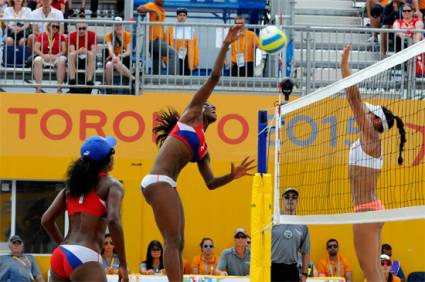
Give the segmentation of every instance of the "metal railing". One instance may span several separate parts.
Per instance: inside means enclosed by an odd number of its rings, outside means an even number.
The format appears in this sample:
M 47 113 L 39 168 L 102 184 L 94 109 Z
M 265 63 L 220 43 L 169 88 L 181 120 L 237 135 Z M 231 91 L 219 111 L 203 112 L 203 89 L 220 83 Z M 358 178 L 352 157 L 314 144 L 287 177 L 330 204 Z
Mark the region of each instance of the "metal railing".
M 94 89 L 103 93 L 125 92 L 129 94 L 142 94 L 145 89 L 162 90 L 197 90 L 207 79 L 212 69 L 222 41 L 229 25 L 196 23 L 185 24 L 165 23 L 149 23 L 138 18 L 137 21 L 126 21 L 122 22 L 80 19 L 57 21 L 68 27 L 68 33 L 76 31 L 75 25 L 83 21 L 88 24 L 88 29 L 97 33 L 98 41 L 94 49 L 96 60 L 94 72 L 93 85 L 88 84 L 87 70 L 88 64 L 86 60 L 79 64 L 77 59 L 77 84 L 70 85 L 69 63 L 71 58 L 69 35 L 66 41 L 67 72 L 63 83 L 56 82 L 58 74 L 54 66 L 43 66 L 42 83 L 35 83 L 33 63 L 25 64 L 24 60 L 33 56 L 36 45 L 34 39 L 30 47 L 19 47 L 19 40 L 14 40 L 10 47 L 0 48 L 5 54 L 0 57 L 3 61 L 0 65 L 0 87 L 27 87 L 87 89 Z M 289 76 L 295 81 L 295 94 L 304 95 L 340 79 L 339 62 L 340 52 L 349 41 L 354 44 L 350 63 L 354 71 L 366 67 L 411 44 L 412 40 L 398 40 L 397 33 L 405 31 L 364 28 L 354 28 L 283 26 L 284 33 L 293 35 L 293 52 L 283 52 L 278 55 L 269 55 L 260 51 L 254 39 L 264 26 L 258 25 L 247 25 L 247 35 L 233 44 L 227 55 L 226 64 L 222 72 L 222 76 L 215 90 L 246 92 L 276 93 L 281 77 Z M 107 49 L 104 38 L 105 33 L 112 31 L 118 24 L 124 24 L 124 30 L 131 32 L 131 55 L 126 59 L 119 55 L 119 63 L 128 63 L 130 76 L 134 76 L 134 83 L 125 72 L 114 70 L 113 81 L 108 81 L 105 67 Z M 415 72 L 414 67 L 403 72 L 415 85 L 409 88 L 422 87 L 423 83 L 421 77 L 411 80 Z M 161 40 L 152 40 L 153 29 L 162 29 Z M 387 37 L 385 46 L 380 44 L 383 37 Z M 19 20 L 23 23 L 34 22 L 33 20 Z M 49 23 L 49 20 L 40 20 L 39 23 Z M 112 45 L 116 43 L 116 37 L 112 37 Z M 420 34 L 424 31 L 412 31 L 416 34 Z

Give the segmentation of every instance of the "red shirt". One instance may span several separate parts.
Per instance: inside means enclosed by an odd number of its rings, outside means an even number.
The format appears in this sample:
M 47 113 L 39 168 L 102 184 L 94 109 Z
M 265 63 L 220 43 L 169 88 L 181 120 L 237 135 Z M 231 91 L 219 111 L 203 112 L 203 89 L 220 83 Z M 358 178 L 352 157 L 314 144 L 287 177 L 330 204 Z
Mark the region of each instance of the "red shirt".
M 65 4 L 65 0 L 52 0 L 51 5 L 54 8 L 59 10 L 60 12 L 61 10 L 61 4 Z
M 39 42 L 41 45 L 41 51 L 45 54 L 53 54 L 53 55 L 57 54 L 61 51 L 61 44 L 67 40 L 65 36 L 59 32 L 53 37 L 55 38 L 49 38 L 49 36 L 47 32 L 43 32 L 38 34 L 36 38 L 36 42 Z
M 97 38 L 95 32 L 91 31 L 88 31 L 87 34 L 85 32 L 84 36 L 79 36 L 78 39 L 78 43 L 77 40 L 77 36 L 78 32 L 74 32 L 70 33 L 69 38 L 70 36 L 70 46 L 74 46 L 76 50 L 80 50 L 79 49 L 84 47 L 88 49 L 86 50 L 91 50 L 92 45 L 98 44 L 97 43 Z

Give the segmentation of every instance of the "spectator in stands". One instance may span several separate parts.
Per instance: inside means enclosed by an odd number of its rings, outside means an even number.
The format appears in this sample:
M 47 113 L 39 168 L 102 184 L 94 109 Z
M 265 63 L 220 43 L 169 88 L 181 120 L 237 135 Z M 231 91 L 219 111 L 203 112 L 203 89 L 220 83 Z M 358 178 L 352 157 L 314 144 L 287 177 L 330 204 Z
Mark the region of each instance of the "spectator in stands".
M 97 39 L 96 35 L 94 31 L 89 31 L 87 23 L 83 22 L 79 22 L 76 26 L 77 30 L 69 35 L 69 80 L 69 85 L 76 85 L 76 65 L 79 70 L 81 68 L 86 70 L 86 74 L 85 76 L 86 82 L 82 82 L 81 84 L 86 84 L 90 86 L 94 85 L 93 77 L 95 68 L 96 52 Z
M 401 29 L 406 31 L 404 32 L 396 32 L 396 50 L 397 52 L 405 48 L 410 44 L 415 43 L 421 41 L 423 37 L 423 33 L 419 32 L 413 34 L 412 30 L 417 29 L 423 29 L 424 25 L 422 19 L 413 17 L 413 10 L 411 4 L 405 3 L 402 9 L 403 19 L 394 20 L 393 29 Z
M 370 26 L 373 28 L 379 28 L 382 26 L 383 14 L 383 10 L 385 6 L 388 2 L 388 0 L 367 0 L 366 5 L 366 7 L 367 15 L 370 21 Z M 378 42 L 378 38 L 377 37 L 378 33 L 374 33 L 374 34 L 371 38 L 374 42 Z
M 346 282 L 352 282 L 352 271 L 349 262 L 347 258 L 343 256 L 338 254 L 339 246 L 339 242 L 335 239 L 329 239 L 326 244 L 326 247 L 328 252 L 328 256 L 320 260 L 318 266 L 319 277 L 344 277 Z
M 181 75 L 190 75 L 192 71 L 198 67 L 199 61 L 199 51 L 197 35 L 191 26 L 177 26 L 176 27 L 170 26 L 166 33 L 166 41 L 170 46 L 176 50 L 178 56 L 179 62 L 179 69 L 178 73 Z M 187 19 L 188 11 L 184 8 L 177 8 L 177 23 L 185 23 Z
M 151 49 L 153 74 L 159 74 L 163 56 L 168 56 L 167 60 L 168 64 L 168 74 L 172 75 L 176 74 L 176 70 L 180 69 L 179 62 L 176 57 L 176 53 L 175 49 L 170 47 L 165 41 L 165 35 L 164 26 L 160 25 L 155 26 L 151 26 L 149 29 L 149 38 L 151 46 L 149 46 L 149 51 Z M 149 13 L 151 23 L 152 22 L 165 22 L 166 14 L 165 10 L 163 8 L 164 0 L 155 0 L 152 2 L 150 2 L 144 5 L 140 5 L 137 9 L 138 12 L 144 14 Z
M 52 0 L 51 2 L 51 6 L 56 9 L 62 12 L 63 15 L 65 12 L 65 0 Z
M 43 19 L 60 20 L 64 19 L 62 11 L 56 9 L 51 6 L 51 0 L 41 0 L 41 7 L 31 12 L 31 19 L 35 20 L 32 26 L 32 34 L 28 38 L 28 46 L 33 50 L 33 44 L 39 33 L 41 33 L 45 31 L 46 22 L 37 22 L 37 20 Z M 63 23 L 60 26 L 60 32 L 63 33 Z
M 106 274 L 118 274 L 119 270 L 119 259 L 113 243 L 111 235 L 109 233 L 105 234 L 103 250 L 101 252 L 102 257 L 102 261 L 105 271 Z
M 56 76 L 58 85 L 57 92 L 62 94 L 62 89 L 61 85 L 64 81 L 66 69 L 67 39 L 59 30 L 60 26 L 58 22 L 55 22 L 46 24 L 46 31 L 38 34 L 36 40 L 34 51 L 36 56 L 33 62 L 33 71 L 36 84 L 41 84 L 43 75 L 43 66 L 56 67 Z M 36 93 L 41 92 L 41 87 L 36 85 Z
M 389 256 L 384 254 L 381 254 L 380 258 L 381 264 L 381 268 L 385 278 L 385 282 L 401 282 L 401 279 L 397 276 L 391 272 L 392 264 L 392 262 Z
M 407 0 L 393 0 L 384 7 L 383 14 L 383 27 L 391 29 L 395 21 L 403 18 L 402 13 L 403 6 Z M 381 53 L 386 54 L 388 42 L 388 33 L 384 32 L 381 35 Z M 415 11 L 415 15 L 418 15 L 419 18 L 422 18 L 422 13 L 419 11 L 418 0 L 412 0 L 411 3 Z M 393 33 L 391 33 L 390 40 L 393 40 Z
M 396 260 L 392 260 L 392 263 L 391 272 L 397 276 L 403 281 L 401 282 L 405 282 L 406 278 L 403 269 L 402 269 L 400 261 Z M 381 254 L 387 255 L 391 260 L 392 254 L 392 249 L 391 245 L 387 244 L 383 244 L 381 248 Z
M 141 263 L 139 269 L 140 273 L 144 275 L 154 275 L 161 274 L 164 272 L 163 257 L 163 248 L 160 242 L 156 240 L 152 240 L 149 244 L 147 249 L 146 260 Z
M 256 34 L 245 27 L 238 41 L 233 42 L 231 48 L 231 59 L 232 63 L 231 68 L 231 75 L 237 77 L 254 77 L 255 61 L 255 51 L 259 44 L 259 40 Z M 245 26 L 245 18 L 241 16 L 237 16 L 235 19 L 235 24 L 240 24 Z
M 421 13 L 422 13 L 423 19 L 424 21 L 425 19 L 425 0 L 419 0 L 418 7 Z
M 4 16 L 5 10 L 7 7 L 7 1 L 5 0 L 0 0 L 0 38 L 2 37 L 3 33 L 3 29 L 5 26 L 4 22 L 2 20 Z
M 218 256 L 214 254 L 214 247 L 213 240 L 207 237 L 202 239 L 200 244 L 201 250 L 201 254 L 194 257 L 192 261 L 192 269 L 191 274 L 209 275 L 215 275 L 219 274 L 217 271 L 217 265 L 219 260 Z
M 8 281 L 31 282 L 35 281 L 40 282 L 44 282 L 44 279 L 36 262 L 32 255 L 24 254 L 24 243 L 22 239 L 19 235 L 10 236 L 9 243 L 10 254 L 0 256 L 0 281 Z
M 29 23 L 27 22 L 12 21 L 7 23 L 7 33 L 6 44 L 10 46 L 17 44 L 22 46 L 26 44 L 26 39 L 29 34 Z M 9 2 L 10 6 L 5 9 L 4 18 L 7 19 L 29 19 L 31 12 L 30 8 L 24 7 L 25 0 L 10 0 Z
M 282 224 L 272 226 L 272 254 L 271 277 L 271 281 L 306 281 L 308 274 L 308 265 L 310 261 L 310 240 L 308 228 L 306 225 L 296 225 Z M 282 213 L 286 215 L 296 215 L 299 192 L 294 188 L 286 188 L 282 195 Z M 298 256 L 298 252 L 300 252 L 302 257 L 301 273 L 300 274 L 297 266 Z
M 217 268 L 217 274 L 224 276 L 230 275 L 239 276 L 245 276 L 249 275 L 250 267 L 250 258 L 251 254 L 249 249 L 246 248 L 246 241 L 248 234 L 243 228 L 237 228 L 234 233 L 234 247 L 223 250 L 222 254 L 221 254 Z
M 129 71 L 130 67 L 132 50 L 131 33 L 124 30 L 121 17 L 115 17 L 116 24 L 114 24 L 113 31 L 106 34 L 105 37 L 105 41 L 107 45 L 106 56 L 106 60 L 105 71 L 106 81 L 108 85 L 112 85 L 113 81 L 113 75 L 114 69 L 130 79 L 133 84 L 135 77 Z

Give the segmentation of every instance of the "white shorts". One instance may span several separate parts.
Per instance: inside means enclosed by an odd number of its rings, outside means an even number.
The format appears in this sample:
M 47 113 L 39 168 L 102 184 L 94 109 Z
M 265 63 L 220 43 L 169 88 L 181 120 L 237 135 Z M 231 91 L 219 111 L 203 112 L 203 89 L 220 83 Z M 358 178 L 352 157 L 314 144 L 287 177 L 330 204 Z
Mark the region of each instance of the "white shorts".
M 45 61 L 41 56 L 38 56 L 34 59 L 34 63 L 37 60 L 41 60 L 43 64 L 43 66 L 56 67 L 56 66 L 59 61 L 63 61 L 66 62 L 67 58 L 68 57 L 62 56 L 57 57 L 52 61 L 48 61 L 50 62 Z
M 170 177 L 165 175 L 159 175 L 147 174 L 143 179 L 141 183 L 141 187 L 142 193 L 149 185 L 160 182 L 165 182 L 169 184 L 172 188 L 176 188 L 176 181 Z

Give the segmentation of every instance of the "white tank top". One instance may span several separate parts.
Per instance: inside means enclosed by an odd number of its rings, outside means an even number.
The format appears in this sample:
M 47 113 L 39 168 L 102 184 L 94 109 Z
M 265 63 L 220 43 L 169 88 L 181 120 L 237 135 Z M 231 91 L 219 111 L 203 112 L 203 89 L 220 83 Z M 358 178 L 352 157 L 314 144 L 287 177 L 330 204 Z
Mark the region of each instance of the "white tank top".
M 365 153 L 361 146 L 360 139 L 357 139 L 352 145 L 350 149 L 349 156 L 349 165 L 364 167 L 366 167 L 376 169 L 381 169 L 383 164 L 382 152 L 381 151 L 381 156 L 379 158 L 375 158 Z

